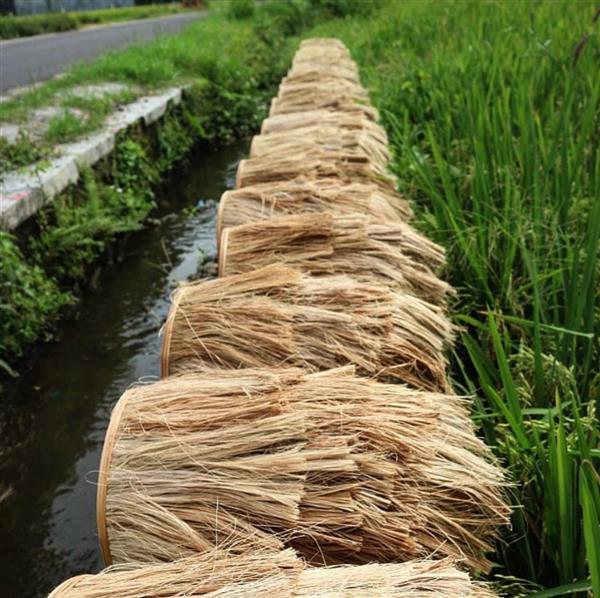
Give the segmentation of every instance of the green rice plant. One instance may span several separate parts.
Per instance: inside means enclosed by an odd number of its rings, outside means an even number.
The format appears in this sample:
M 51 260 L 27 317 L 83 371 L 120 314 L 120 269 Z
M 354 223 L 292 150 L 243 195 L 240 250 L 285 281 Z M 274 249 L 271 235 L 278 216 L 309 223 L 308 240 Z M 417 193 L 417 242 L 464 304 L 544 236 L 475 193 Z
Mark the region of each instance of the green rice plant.
M 600 217 L 600 78 L 596 75 L 600 51 L 597 10 L 592 2 L 387 3 L 370 18 L 347 18 L 316 26 L 309 35 L 337 35 L 349 46 L 388 130 L 401 190 L 414 203 L 419 226 L 448 249 L 447 279 L 458 288 L 459 296 L 451 311 L 463 328 L 462 341 L 454 355 L 452 374 L 457 391 L 475 395 L 473 415 L 490 445 L 512 474 L 513 526 L 498 549 L 496 576 L 507 592 L 544 596 L 600 594 L 598 548 L 600 435 L 597 421 L 600 405 L 600 288 L 599 269 Z

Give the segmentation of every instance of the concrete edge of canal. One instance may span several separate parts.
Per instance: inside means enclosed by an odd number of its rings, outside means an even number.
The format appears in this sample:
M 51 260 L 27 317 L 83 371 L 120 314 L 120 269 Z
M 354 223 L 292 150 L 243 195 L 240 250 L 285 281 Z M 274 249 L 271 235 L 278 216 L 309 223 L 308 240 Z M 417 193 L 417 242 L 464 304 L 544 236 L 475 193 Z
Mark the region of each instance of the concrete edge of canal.
M 43 169 L 34 166 L 8 173 L 0 183 L 0 229 L 13 230 L 61 193 L 70 185 L 77 182 L 82 168 L 92 166 L 112 152 L 118 135 L 130 127 L 142 122 L 146 127 L 160 120 L 166 113 L 169 107 L 179 105 L 187 87 L 188 86 L 167 88 L 159 94 L 142 97 L 108 117 L 101 130 L 75 142 L 56 146 L 60 154 L 48 162 Z

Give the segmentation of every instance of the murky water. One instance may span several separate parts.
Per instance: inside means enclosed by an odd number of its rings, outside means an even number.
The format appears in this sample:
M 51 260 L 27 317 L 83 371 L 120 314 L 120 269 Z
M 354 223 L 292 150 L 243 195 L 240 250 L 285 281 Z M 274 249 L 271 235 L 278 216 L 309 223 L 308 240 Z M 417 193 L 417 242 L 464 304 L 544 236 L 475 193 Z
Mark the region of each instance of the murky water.
M 60 341 L 46 346 L 19 379 L 4 386 L 0 403 L 0 582 L 0 597 L 5 598 L 36 598 L 44 595 L 66 577 L 85 572 L 95 572 L 101 568 L 95 524 L 95 482 L 104 434 L 112 406 L 130 384 L 142 377 L 157 377 L 159 373 L 159 330 L 167 313 L 173 283 L 197 274 L 200 264 L 215 254 L 214 220 L 217 200 L 226 188 L 232 186 L 238 161 L 247 152 L 246 144 L 239 144 L 213 154 L 193 157 L 189 167 L 175 174 L 161 192 L 163 211 L 161 224 L 139 233 L 128 241 L 124 259 L 101 276 L 99 288 L 82 301 L 77 318 L 62 325 Z M 203 207 L 192 213 L 187 209 L 199 203 Z

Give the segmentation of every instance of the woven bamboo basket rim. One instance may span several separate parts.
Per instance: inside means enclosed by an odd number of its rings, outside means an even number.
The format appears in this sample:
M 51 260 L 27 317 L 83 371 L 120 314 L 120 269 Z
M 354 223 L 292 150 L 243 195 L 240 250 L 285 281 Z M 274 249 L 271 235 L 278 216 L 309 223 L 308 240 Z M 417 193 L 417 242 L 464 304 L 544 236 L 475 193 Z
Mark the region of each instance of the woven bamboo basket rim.
M 177 290 L 173 297 L 171 306 L 163 330 L 163 340 L 161 348 L 161 355 L 160 359 L 161 363 L 161 378 L 166 378 L 169 374 L 170 345 L 174 322 L 181 295 L 181 291 Z
M 220 252 L 221 237 L 223 226 L 223 221 L 226 204 L 228 200 L 229 192 L 230 191 L 226 191 L 221 197 L 218 207 L 217 211 L 216 220 L 216 231 L 217 251 Z
M 234 189 L 240 189 L 241 187 L 242 174 L 244 169 L 244 165 L 247 160 L 246 159 L 242 159 L 239 163 L 236 175 L 235 185 Z
M 218 277 L 220 278 L 225 275 L 225 269 L 226 263 L 227 251 L 229 232 L 230 229 L 224 229 L 221 234 L 219 250 L 218 257 Z
M 59 598 L 59 594 L 56 593 L 70 590 L 74 589 L 79 582 L 85 578 L 94 577 L 96 576 L 88 574 L 83 574 L 68 579 L 55 588 L 48 596 L 48 598 Z
M 259 135 L 255 135 L 252 139 L 250 144 L 249 153 L 250 156 L 253 156 L 255 151 L 256 137 Z
M 96 508 L 96 517 L 98 538 L 102 556 L 106 567 L 112 564 L 112 557 L 110 551 L 106 517 L 106 500 L 108 488 L 108 475 L 111 463 L 113 450 L 116 438 L 116 434 L 127 400 L 127 392 L 118 401 L 113 409 L 105 436 L 101 457 L 99 470 L 97 491 Z

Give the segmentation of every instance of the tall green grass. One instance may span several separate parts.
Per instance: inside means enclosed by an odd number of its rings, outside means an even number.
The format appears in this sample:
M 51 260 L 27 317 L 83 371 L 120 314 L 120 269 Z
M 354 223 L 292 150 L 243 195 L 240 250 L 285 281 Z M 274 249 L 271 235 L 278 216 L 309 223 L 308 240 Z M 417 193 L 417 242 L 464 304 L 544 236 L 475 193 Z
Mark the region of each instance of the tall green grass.
M 448 277 L 460 293 L 452 312 L 463 329 L 451 370 L 456 389 L 475 396 L 473 415 L 501 462 L 510 470 L 515 486 L 509 491 L 515 508 L 511 527 L 498 547 L 496 577 L 509 593 L 527 593 L 555 588 L 539 596 L 600 593 L 600 518 L 598 410 L 600 406 L 599 282 L 600 194 L 600 75 L 600 25 L 593 2 L 391 2 L 371 19 L 344 19 L 320 25 L 309 34 L 339 36 L 348 44 L 382 113 L 395 155 L 394 167 L 404 193 L 415 203 L 420 227 L 448 249 Z

